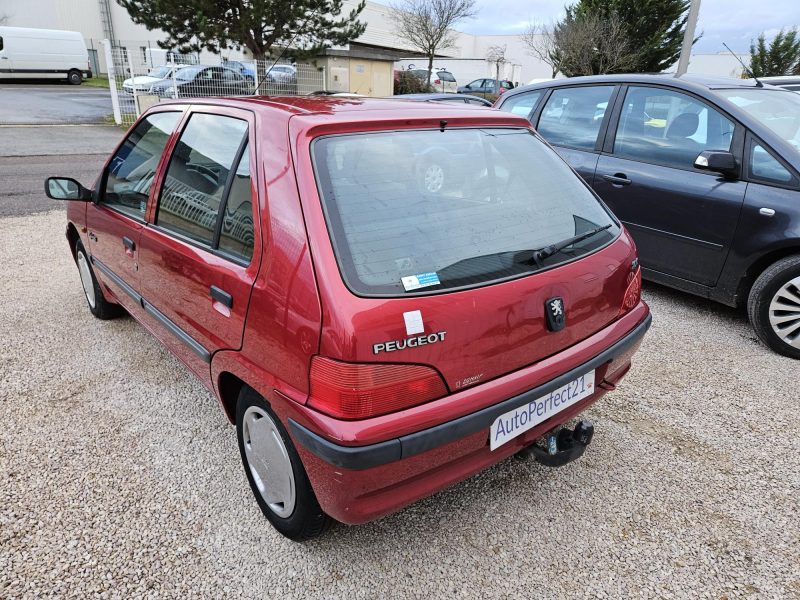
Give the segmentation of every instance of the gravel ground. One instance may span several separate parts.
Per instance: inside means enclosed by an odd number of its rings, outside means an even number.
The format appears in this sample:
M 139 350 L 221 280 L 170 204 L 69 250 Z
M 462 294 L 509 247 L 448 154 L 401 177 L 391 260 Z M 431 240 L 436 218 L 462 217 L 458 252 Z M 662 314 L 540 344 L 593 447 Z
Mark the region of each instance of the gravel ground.
M 798 521 L 800 425 L 800 365 L 760 346 L 741 313 L 652 285 L 644 288 L 654 313 L 654 324 L 623 386 L 587 412 L 597 425 L 593 445 L 582 459 L 556 471 L 514 458 L 397 514 L 361 527 L 337 526 L 323 538 L 301 545 L 280 538 L 262 517 L 250 494 L 238 457 L 234 432 L 210 394 L 144 330 L 129 318 L 104 323 L 90 317 L 63 237 L 64 213 L 0 219 L 0 259 L 4 283 L 0 290 L 0 569 L 0 597 L 167 597 L 188 596 L 370 598 L 467 596 L 496 598 L 651 597 L 675 598 L 800 597 L 800 525 Z

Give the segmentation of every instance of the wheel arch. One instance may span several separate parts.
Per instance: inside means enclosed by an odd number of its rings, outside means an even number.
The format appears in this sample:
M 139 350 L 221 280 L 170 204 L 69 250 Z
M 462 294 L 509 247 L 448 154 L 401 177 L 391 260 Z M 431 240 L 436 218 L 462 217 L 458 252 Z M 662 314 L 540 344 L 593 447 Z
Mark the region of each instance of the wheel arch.
M 231 423 L 236 423 L 236 408 L 239 395 L 244 387 L 252 387 L 236 375 L 228 371 L 224 371 L 219 374 L 217 385 L 219 397 L 224 413 Z
M 80 236 L 77 229 L 73 223 L 69 222 L 67 226 L 66 234 L 70 248 L 70 250 L 74 260 L 76 259 L 76 248 L 77 244 L 80 240 Z
M 793 240 L 794 244 L 774 249 L 761 256 L 750 264 L 747 268 L 744 275 L 740 278 L 736 293 L 736 302 L 737 306 L 742 306 L 747 304 L 748 298 L 752 287 L 759 276 L 771 265 L 782 259 L 795 255 L 800 255 L 800 240 Z

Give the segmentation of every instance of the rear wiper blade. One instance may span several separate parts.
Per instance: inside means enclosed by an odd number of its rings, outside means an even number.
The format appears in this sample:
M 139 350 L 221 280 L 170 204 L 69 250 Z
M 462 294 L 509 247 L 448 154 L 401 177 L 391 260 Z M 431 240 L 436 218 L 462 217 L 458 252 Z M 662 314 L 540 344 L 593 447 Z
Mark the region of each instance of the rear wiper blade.
M 544 260 L 549 257 L 574 244 L 589 238 L 603 231 L 611 228 L 613 224 L 608 225 L 596 228 L 585 232 L 551 245 L 533 251 L 532 259 L 540 268 Z

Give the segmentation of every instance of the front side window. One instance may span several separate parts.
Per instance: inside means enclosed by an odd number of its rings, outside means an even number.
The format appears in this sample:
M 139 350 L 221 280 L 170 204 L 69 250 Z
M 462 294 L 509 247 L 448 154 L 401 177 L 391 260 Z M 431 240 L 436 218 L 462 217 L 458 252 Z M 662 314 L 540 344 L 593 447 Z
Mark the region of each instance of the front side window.
M 247 122 L 239 119 L 211 114 L 195 113 L 191 117 L 174 149 L 164 181 L 156 218 L 156 225 L 207 246 L 213 246 L 217 220 L 227 183 L 247 132 Z
M 629 87 L 623 106 L 614 147 L 614 154 L 635 160 L 679 168 L 692 169 L 697 155 L 706 150 L 730 150 L 735 126 L 733 122 L 706 104 L 686 94 L 655 87 Z
M 620 229 L 591 192 L 558 156 L 526 128 L 454 129 L 418 130 L 345 135 L 317 138 L 312 147 L 316 175 L 337 258 L 346 283 L 356 293 L 366 295 L 404 295 L 408 293 L 428 293 L 522 276 L 584 255 L 611 241 Z M 606 228 L 539 263 L 532 260 L 534 250 L 598 228 Z M 408 282 L 415 277 L 427 285 L 418 291 Z
M 792 182 L 793 176 L 772 154 L 759 144 L 753 143 L 751 147 L 749 162 L 749 173 L 751 178 L 782 184 L 788 184 Z
M 111 160 L 100 199 L 101 203 L 136 219 L 143 220 L 150 191 L 158 165 L 167 142 L 181 115 L 179 112 L 163 112 L 150 115 L 142 119 Z
M 594 150 L 603 119 L 613 90 L 613 86 L 592 86 L 558 89 L 553 91 L 544 108 L 537 128 L 540 134 L 552 144 L 587 150 Z
M 532 112 L 539 100 L 543 92 L 541 91 L 534 91 L 532 92 L 517 94 L 507 99 L 499 108 L 504 111 L 527 118 Z

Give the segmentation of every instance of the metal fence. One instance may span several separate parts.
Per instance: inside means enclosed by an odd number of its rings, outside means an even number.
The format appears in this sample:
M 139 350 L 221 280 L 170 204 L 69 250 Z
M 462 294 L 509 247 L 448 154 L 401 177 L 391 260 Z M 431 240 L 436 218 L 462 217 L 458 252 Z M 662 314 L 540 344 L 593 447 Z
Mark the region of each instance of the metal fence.
M 129 52 L 128 47 L 104 42 L 105 61 L 108 66 L 108 73 L 115 123 L 125 125 L 131 125 L 142 112 L 154 104 L 166 99 L 220 96 L 282 95 L 304 95 L 326 90 L 325 69 L 309 64 L 267 61 L 228 60 L 206 61 L 200 64 L 196 55 L 183 55 L 175 53 L 166 53 L 164 64 L 154 65 L 151 57 L 145 53 Z

